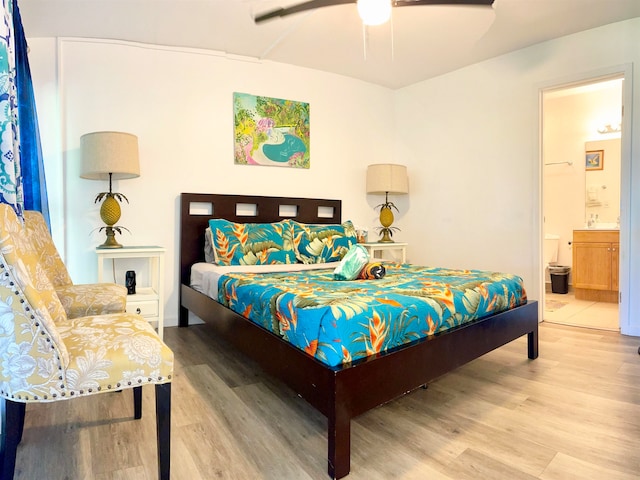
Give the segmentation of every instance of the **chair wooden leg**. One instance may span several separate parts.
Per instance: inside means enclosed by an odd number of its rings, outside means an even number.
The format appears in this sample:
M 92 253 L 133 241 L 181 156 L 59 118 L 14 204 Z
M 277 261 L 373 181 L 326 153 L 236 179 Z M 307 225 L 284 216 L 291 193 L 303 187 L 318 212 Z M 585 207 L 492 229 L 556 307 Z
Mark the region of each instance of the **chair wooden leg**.
M 16 403 L 15 406 L 18 410 L 17 415 L 18 429 L 17 444 L 20 444 L 22 439 L 24 428 L 25 415 L 26 409 L 26 403 Z
M 169 480 L 170 476 L 170 437 L 171 415 L 171 383 L 155 385 L 156 407 L 157 437 L 158 463 L 158 476 L 159 480 Z
M 25 410 L 26 404 L 15 402 L 2 398 L 0 400 L 0 478 L 4 480 L 12 480 L 14 475 L 17 447 L 21 440 L 24 427 Z
M 142 386 L 133 387 L 134 407 L 134 419 L 141 419 L 142 415 Z

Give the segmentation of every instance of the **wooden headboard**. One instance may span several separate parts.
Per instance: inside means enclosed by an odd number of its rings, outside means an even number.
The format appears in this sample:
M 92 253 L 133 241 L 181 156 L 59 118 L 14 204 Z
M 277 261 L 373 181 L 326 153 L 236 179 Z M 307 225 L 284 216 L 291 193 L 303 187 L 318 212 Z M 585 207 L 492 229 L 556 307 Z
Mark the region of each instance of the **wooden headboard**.
M 244 195 L 181 193 L 180 236 L 180 284 L 190 285 L 190 269 L 193 264 L 204 260 L 204 234 L 210 218 L 223 218 L 232 222 L 247 223 L 269 223 L 287 219 L 291 219 L 304 223 L 330 224 L 341 223 L 341 200 L 335 200 L 283 197 L 275 197 Z

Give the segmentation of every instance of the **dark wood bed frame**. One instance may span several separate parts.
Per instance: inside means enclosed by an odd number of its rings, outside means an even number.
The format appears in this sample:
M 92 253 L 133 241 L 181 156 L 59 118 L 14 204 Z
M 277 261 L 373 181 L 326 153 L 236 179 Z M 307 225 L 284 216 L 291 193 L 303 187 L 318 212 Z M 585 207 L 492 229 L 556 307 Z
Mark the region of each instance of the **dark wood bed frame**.
M 428 383 L 440 376 L 526 334 L 528 338 L 528 359 L 535 359 L 538 355 L 538 302 L 531 301 L 524 305 L 411 343 L 403 347 L 339 367 L 329 367 L 243 317 L 190 287 L 190 266 L 204 259 L 204 234 L 209 218 L 220 218 L 243 223 L 268 223 L 292 217 L 290 212 L 293 208 L 296 220 L 306 223 L 341 223 L 341 201 L 280 197 L 182 193 L 181 198 L 180 265 L 180 327 L 187 327 L 189 310 L 204 321 L 221 337 L 261 365 L 264 371 L 284 382 L 328 419 L 328 473 L 333 478 L 342 478 L 350 472 L 350 419 Z M 255 215 L 238 214 L 237 205 L 254 205 Z M 206 213 L 191 208 L 211 206 Z M 283 215 L 281 209 L 282 204 L 290 209 Z M 317 215 L 322 207 L 323 217 Z M 324 216 L 328 210 L 332 216 Z

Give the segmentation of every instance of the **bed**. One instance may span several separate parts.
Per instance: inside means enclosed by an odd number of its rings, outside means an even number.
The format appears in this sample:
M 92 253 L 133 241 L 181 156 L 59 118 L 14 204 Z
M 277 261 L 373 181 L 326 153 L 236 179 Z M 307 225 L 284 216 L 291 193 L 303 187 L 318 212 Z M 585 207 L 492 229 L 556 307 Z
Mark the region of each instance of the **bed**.
M 326 417 L 328 421 L 328 474 L 333 478 L 342 478 L 350 472 L 350 422 L 352 418 L 426 384 L 430 381 L 507 343 L 526 335 L 528 359 L 535 359 L 538 355 L 538 307 L 535 301 L 413 341 L 401 347 L 344 364 L 328 365 L 195 289 L 191 285 L 191 268 L 196 263 L 204 261 L 205 230 L 210 218 L 223 218 L 232 222 L 253 223 L 277 222 L 289 218 L 305 223 L 322 224 L 340 224 L 342 215 L 341 202 L 336 200 L 213 194 L 183 193 L 181 197 L 180 244 L 180 327 L 187 327 L 189 311 L 204 321 L 223 339 L 260 364 L 264 371 L 282 381 Z

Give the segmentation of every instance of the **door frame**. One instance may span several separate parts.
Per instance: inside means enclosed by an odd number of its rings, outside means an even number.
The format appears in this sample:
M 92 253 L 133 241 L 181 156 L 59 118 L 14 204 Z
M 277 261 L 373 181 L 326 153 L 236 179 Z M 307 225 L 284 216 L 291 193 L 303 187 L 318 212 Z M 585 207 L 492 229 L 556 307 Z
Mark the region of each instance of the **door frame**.
M 619 78 L 623 78 L 622 93 L 621 174 L 620 183 L 620 238 L 619 289 L 620 295 L 618 320 L 622 335 L 627 333 L 630 328 L 630 298 L 629 294 L 630 272 L 630 257 L 631 179 L 631 135 L 633 70 L 631 64 L 622 64 L 570 76 L 563 79 L 558 79 L 538 85 L 537 91 L 538 109 L 538 138 L 537 147 L 538 169 L 538 215 L 537 222 L 539 287 L 542 306 L 538 317 L 542 321 L 546 294 L 545 283 L 545 265 L 543 265 L 544 225 L 544 180 L 543 135 L 543 94 L 548 91 L 575 87 Z

